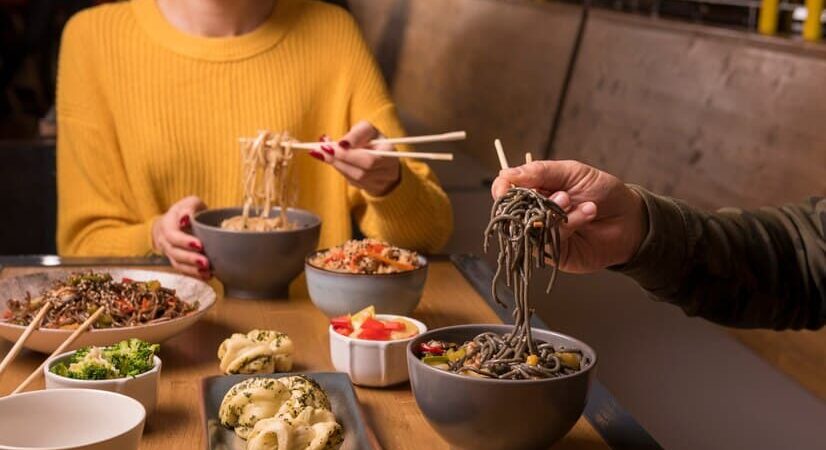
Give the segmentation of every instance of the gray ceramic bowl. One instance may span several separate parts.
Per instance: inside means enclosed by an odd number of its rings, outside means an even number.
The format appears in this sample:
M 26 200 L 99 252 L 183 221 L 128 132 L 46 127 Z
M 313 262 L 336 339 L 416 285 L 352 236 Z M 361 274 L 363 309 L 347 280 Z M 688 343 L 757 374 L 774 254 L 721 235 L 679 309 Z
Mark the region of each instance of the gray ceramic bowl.
M 316 267 L 310 264 L 310 260 L 317 252 L 306 257 L 305 270 L 309 294 L 313 304 L 329 317 L 334 317 L 356 312 L 373 304 L 378 314 L 410 315 L 419 303 L 427 276 L 428 264 L 426 258 L 419 256 L 420 266 L 411 271 L 389 274 L 356 274 L 336 272 Z
M 432 330 L 417 337 L 408 344 L 407 355 L 411 384 L 418 406 L 432 427 L 452 446 L 460 449 L 498 450 L 545 449 L 563 437 L 578 420 L 585 406 L 596 363 L 596 355 L 590 347 L 578 340 L 558 333 L 533 329 L 534 339 L 581 350 L 591 362 L 586 368 L 575 374 L 546 380 L 495 380 L 459 375 L 428 366 L 420 361 L 412 351 L 421 343 L 433 339 L 462 343 L 485 331 L 504 333 L 512 329 L 511 325 L 461 325 Z
M 225 208 L 202 211 L 193 217 L 193 233 L 202 241 L 205 253 L 211 262 L 215 275 L 224 285 L 226 295 L 230 297 L 243 298 L 283 298 L 287 297 L 289 282 L 301 273 L 306 255 L 313 251 L 318 245 L 321 222 L 319 217 L 308 211 L 296 209 L 287 209 L 288 219 L 298 224 L 298 228 L 284 231 L 257 232 L 251 231 L 233 231 L 220 228 L 220 224 L 224 219 L 241 214 L 241 208 Z M 272 215 L 279 214 L 280 208 L 273 208 Z

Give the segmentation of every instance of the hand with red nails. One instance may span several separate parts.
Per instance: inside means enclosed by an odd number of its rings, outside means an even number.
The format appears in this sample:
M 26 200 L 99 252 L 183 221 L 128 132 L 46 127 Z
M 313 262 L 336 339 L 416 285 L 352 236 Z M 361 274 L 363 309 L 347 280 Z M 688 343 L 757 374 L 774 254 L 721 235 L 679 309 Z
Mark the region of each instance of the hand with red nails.
M 207 207 L 197 196 L 188 196 L 172 205 L 167 212 L 153 223 L 152 230 L 153 246 L 156 252 L 166 255 L 173 267 L 181 273 L 206 280 L 211 278 L 210 264 L 203 252 L 202 243 L 188 232 L 191 225 L 192 216 L 197 212 Z
M 505 193 L 511 185 L 534 189 L 548 196 L 568 213 L 568 223 L 561 226 L 562 248 L 560 270 L 572 273 L 589 273 L 611 266 L 627 262 L 634 256 L 647 232 L 647 213 L 642 198 L 615 176 L 576 161 L 536 161 L 522 166 L 501 171 L 492 186 L 492 196 L 497 198 Z
M 361 121 L 352 127 L 350 131 L 336 144 L 331 141 L 331 145 L 322 147 L 322 152 L 312 151 L 311 156 L 329 163 L 334 167 L 353 185 L 374 196 L 382 196 L 387 194 L 399 183 L 401 175 L 401 167 L 398 159 L 378 156 L 371 154 L 370 150 L 393 150 L 393 145 L 382 145 L 372 146 L 368 142 L 381 136 L 373 125 L 366 121 Z

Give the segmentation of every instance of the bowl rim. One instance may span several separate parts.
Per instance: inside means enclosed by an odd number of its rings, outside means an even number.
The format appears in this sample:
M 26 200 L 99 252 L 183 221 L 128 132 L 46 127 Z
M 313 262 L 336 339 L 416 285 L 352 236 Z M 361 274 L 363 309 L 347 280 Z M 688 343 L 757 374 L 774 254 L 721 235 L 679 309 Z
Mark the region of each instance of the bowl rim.
M 593 356 L 590 365 L 580 371 L 570 374 L 552 378 L 529 380 L 518 380 L 486 378 L 463 375 L 439 369 L 425 364 L 415 353 L 413 349 L 413 341 L 423 337 L 427 334 L 434 334 L 441 332 L 482 327 L 506 327 L 513 328 L 515 325 L 507 324 L 473 323 L 436 328 L 429 331 L 413 337 L 407 346 L 406 352 L 408 360 L 413 359 L 413 364 L 442 375 L 471 382 L 487 383 L 499 384 L 497 383 L 512 384 L 529 384 L 550 383 L 576 377 L 586 376 L 597 366 L 598 360 L 598 356 L 591 346 L 576 338 L 565 334 L 540 328 L 532 327 L 532 331 L 537 331 L 551 334 L 574 341 L 578 346 L 583 347 Z M 411 371 L 413 370 L 412 365 L 408 364 Z
M 420 266 L 411 270 L 400 272 L 379 274 L 377 273 L 372 274 L 360 273 L 340 272 L 318 267 L 310 263 L 310 259 L 322 252 L 330 250 L 335 247 L 327 247 L 329 248 L 319 249 L 308 254 L 305 258 L 305 270 L 310 269 L 329 275 L 344 277 L 378 278 L 386 278 L 408 276 L 415 274 L 423 270 L 426 270 L 429 265 L 429 259 L 418 253 L 417 254 L 418 259 L 420 262 Z
M 6 449 L 13 450 L 65 450 L 83 448 L 88 446 L 110 442 L 130 433 L 137 428 L 142 426 L 146 422 L 147 414 L 145 407 L 137 400 L 127 395 L 121 393 L 104 390 L 87 388 L 58 388 L 56 389 L 46 389 L 24 392 L 0 398 L 0 402 L 6 399 L 14 399 L 33 396 L 42 396 L 55 395 L 59 393 L 66 392 L 70 394 L 79 394 L 105 397 L 127 399 L 127 403 L 132 403 L 132 406 L 138 406 L 139 418 L 137 422 L 126 427 L 121 431 L 101 439 L 87 442 L 72 443 L 68 445 L 50 446 L 26 447 L 7 445 L 3 444 Z
M 190 278 L 190 281 L 202 285 L 207 288 L 212 294 L 207 297 L 207 301 L 198 300 L 198 309 L 193 311 L 186 315 L 173 319 L 161 322 L 144 324 L 124 327 L 92 328 L 86 331 L 84 334 L 100 334 L 120 332 L 126 330 L 141 330 L 145 328 L 151 328 L 191 319 L 196 319 L 204 314 L 216 304 L 217 300 L 218 294 L 210 284 L 198 279 L 181 274 L 177 272 L 166 272 L 113 266 L 100 271 L 109 273 L 110 270 L 123 270 L 143 272 L 149 274 L 153 273 L 158 274 L 171 275 Z M 74 329 L 38 328 L 31 334 L 46 334 L 69 335 L 75 331 Z M 29 326 L 10 323 L 4 320 L 0 319 L 0 327 L 20 330 L 21 334 Z M 47 271 L 41 272 L 34 272 L 22 275 L 19 277 L 33 276 Z
M 101 380 L 86 380 L 67 377 L 54 373 L 50 370 L 55 364 L 77 352 L 77 350 L 72 350 L 55 356 L 48 359 L 43 366 L 44 376 L 56 379 L 62 382 L 68 381 L 92 386 L 110 383 L 128 383 L 140 379 L 149 377 L 160 372 L 162 365 L 162 360 L 157 354 L 153 356 L 153 368 L 134 377 L 126 376 L 117 378 Z
M 374 318 L 385 320 L 392 320 L 396 318 L 403 318 L 413 323 L 419 329 L 419 333 L 404 339 L 388 340 L 370 340 L 346 336 L 336 332 L 333 328 L 332 324 L 328 325 L 328 332 L 332 336 L 334 336 L 348 342 L 353 341 L 361 345 L 381 347 L 393 344 L 398 344 L 402 343 L 409 344 L 410 341 L 428 332 L 429 331 L 427 325 L 416 319 L 408 316 L 392 314 L 376 314 Z
M 192 216 L 193 228 L 197 226 L 217 233 L 232 235 L 273 235 L 292 234 L 314 229 L 320 227 L 322 223 L 321 217 L 313 212 L 305 209 L 290 207 L 286 208 L 288 212 L 293 211 L 303 212 L 312 216 L 314 223 L 304 227 L 286 230 L 271 230 L 267 231 L 247 230 L 241 231 L 224 229 L 219 226 L 209 225 L 199 220 L 200 216 L 209 212 L 233 210 L 242 210 L 242 207 L 225 207 L 221 208 L 212 208 L 199 211 Z M 271 210 L 280 210 L 280 207 L 271 207 Z

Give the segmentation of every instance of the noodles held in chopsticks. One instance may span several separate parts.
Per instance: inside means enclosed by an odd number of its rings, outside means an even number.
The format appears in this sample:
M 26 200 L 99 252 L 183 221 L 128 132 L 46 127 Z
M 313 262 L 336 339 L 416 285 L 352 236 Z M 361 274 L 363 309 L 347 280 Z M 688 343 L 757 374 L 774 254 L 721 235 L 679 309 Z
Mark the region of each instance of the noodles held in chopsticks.
M 552 378 L 577 372 L 588 362 L 579 349 L 569 349 L 533 339 L 530 322 L 533 311 L 529 301 L 529 288 L 534 269 L 546 267 L 546 257 L 553 262 L 552 270 L 547 292 L 551 290 L 556 279 L 561 250 L 560 225 L 567 221 L 567 215 L 559 206 L 534 190 L 514 187 L 494 203 L 489 224 L 485 232 L 485 252 L 492 237 L 499 245 L 498 262 L 492 285 L 492 294 L 498 304 L 506 306 L 498 296 L 496 288 L 501 279 L 514 290 L 514 331 L 502 335 L 492 332 L 484 332 L 462 345 L 437 341 L 425 342 L 420 349 L 424 362 L 453 372 L 490 378 L 518 380 Z
M 292 229 L 292 225 L 287 219 L 287 209 L 290 202 L 289 182 L 291 163 L 293 152 L 289 144 L 291 141 L 287 133 L 274 134 L 263 130 L 253 141 L 242 144 L 242 180 L 244 195 L 243 214 L 224 220 L 221 224 L 221 228 L 239 231 L 266 231 Z M 270 217 L 273 206 L 278 206 L 280 210 L 278 217 Z

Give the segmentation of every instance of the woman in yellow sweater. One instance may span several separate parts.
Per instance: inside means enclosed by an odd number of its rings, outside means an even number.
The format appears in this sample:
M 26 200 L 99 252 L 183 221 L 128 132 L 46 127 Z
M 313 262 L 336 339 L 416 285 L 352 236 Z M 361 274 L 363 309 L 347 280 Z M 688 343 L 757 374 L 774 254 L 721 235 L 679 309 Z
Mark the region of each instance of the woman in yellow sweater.
M 85 10 L 71 19 L 63 34 L 58 76 L 58 182 L 59 188 L 58 249 L 63 255 L 143 255 L 154 251 L 167 255 L 178 270 L 194 276 L 209 277 L 209 263 L 198 240 L 185 232 L 192 214 L 201 208 L 240 205 L 242 195 L 237 137 L 254 135 L 259 129 L 285 130 L 299 140 L 314 140 L 323 135 L 343 137 L 320 152 L 298 154 L 294 161 L 293 182 L 298 184 L 297 207 L 313 211 L 323 219 L 320 246 L 337 245 L 352 236 L 351 216 L 366 235 L 422 251 L 433 251 L 444 245 L 452 229 L 452 214 L 448 199 L 428 167 L 420 162 L 376 157 L 363 148 L 376 135 L 398 136 L 404 134 L 379 71 L 352 18 L 340 8 L 309 0 L 135 0 Z

